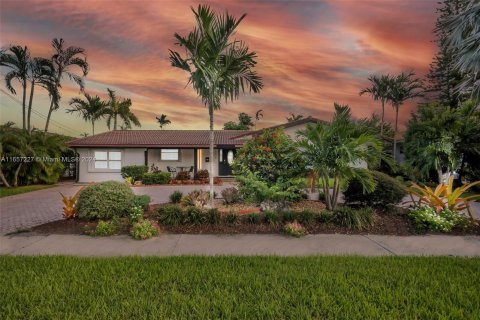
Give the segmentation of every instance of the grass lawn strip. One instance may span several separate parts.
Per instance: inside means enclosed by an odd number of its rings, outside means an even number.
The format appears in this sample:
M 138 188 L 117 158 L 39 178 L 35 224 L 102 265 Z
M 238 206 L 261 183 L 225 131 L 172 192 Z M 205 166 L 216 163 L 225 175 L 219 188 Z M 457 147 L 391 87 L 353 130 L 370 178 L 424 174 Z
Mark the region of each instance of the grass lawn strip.
M 382 257 L 378 258 L 356 257 L 231 257 L 103 258 L 49 257 L 20 257 L 0 256 L 0 313 L 4 319 L 56 318 L 111 319 L 158 318 L 224 318 L 301 319 L 316 318 L 373 319 L 440 318 L 473 319 L 480 308 L 479 286 L 480 280 L 480 258 L 430 257 Z
M 26 193 L 39 190 L 46 189 L 57 186 L 55 185 L 30 185 L 26 186 L 22 186 L 18 187 L 6 188 L 4 187 L 0 188 L 0 198 L 19 194 Z

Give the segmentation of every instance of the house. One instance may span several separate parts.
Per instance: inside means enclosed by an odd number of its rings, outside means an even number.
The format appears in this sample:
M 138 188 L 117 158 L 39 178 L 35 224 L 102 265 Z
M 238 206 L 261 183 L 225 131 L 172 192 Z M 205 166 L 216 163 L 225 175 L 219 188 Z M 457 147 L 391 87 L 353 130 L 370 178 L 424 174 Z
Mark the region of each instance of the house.
M 203 169 L 209 170 L 209 162 L 213 160 L 213 176 L 227 177 L 232 175 L 231 163 L 235 157 L 236 150 L 242 146 L 245 140 L 249 139 L 254 135 L 261 133 L 264 129 L 254 131 L 220 130 L 214 131 L 214 158 L 210 160 L 209 151 L 209 130 L 127 130 L 111 131 L 70 141 L 68 145 L 78 153 L 77 182 L 97 182 L 109 180 L 123 180 L 121 176 L 121 167 L 131 165 L 140 165 L 155 166 L 162 171 L 168 171 L 167 167 L 174 168 L 178 171 L 187 171 L 192 168 L 194 173 Z M 270 128 L 283 128 L 286 134 L 296 140 L 296 132 L 305 128 L 307 124 L 321 122 L 315 118 L 309 117 L 300 120 L 278 125 Z

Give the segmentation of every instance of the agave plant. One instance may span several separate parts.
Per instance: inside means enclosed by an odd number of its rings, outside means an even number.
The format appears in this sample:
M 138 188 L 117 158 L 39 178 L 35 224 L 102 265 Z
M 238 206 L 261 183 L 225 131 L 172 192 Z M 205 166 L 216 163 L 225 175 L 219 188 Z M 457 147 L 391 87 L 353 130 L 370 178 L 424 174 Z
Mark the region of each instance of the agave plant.
M 69 197 L 65 196 L 64 194 L 60 193 L 63 199 L 62 200 L 64 204 L 63 210 L 64 212 L 63 214 L 66 219 L 70 219 L 75 217 L 76 215 L 76 210 L 75 206 L 78 199 L 80 193 L 83 189 L 85 187 L 81 187 L 73 196 Z
M 480 181 L 473 182 L 454 189 L 453 188 L 453 176 L 449 178 L 448 184 L 441 183 L 434 189 L 427 186 L 423 186 L 413 183 L 408 189 L 413 203 L 419 206 L 423 204 L 435 209 L 437 213 L 447 209 L 454 211 L 460 211 L 466 209 L 472 221 L 475 222 L 470 206 L 470 202 L 476 200 L 480 200 L 480 194 L 473 195 L 462 197 L 465 192 L 472 187 L 480 184 Z M 417 196 L 418 200 L 416 202 L 413 196 Z

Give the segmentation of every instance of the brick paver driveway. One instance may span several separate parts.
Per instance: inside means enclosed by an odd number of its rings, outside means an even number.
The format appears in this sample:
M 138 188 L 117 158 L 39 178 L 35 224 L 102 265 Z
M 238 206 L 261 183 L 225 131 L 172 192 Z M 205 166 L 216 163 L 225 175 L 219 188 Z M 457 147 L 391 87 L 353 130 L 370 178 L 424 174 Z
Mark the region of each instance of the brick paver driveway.
M 63 204 L 61 200 L 60 192 L 68 196 L 72 195 L 81 188 L 81 185 L 72 183 L 62 183 L 55 187 L 7 197 L 0 198 L 0 235 L 26 229 L 49 222 L 62 219 L 62 210 Z M 151 196 L 152 200 L 151 204 L 168 202 L 169 195 L 175 190 L 179 190 L 185 194 L 196 189 L 202 189 L 207 190 L 208 186 L 201 186 L 197 185 L 187 186 L 167 185 L 163 186 L 135 187 L 132 188 L 135 194 L 146 194 Z M 224 188 L 232 186 L 228 184 L 214 187 L 218 194 Z

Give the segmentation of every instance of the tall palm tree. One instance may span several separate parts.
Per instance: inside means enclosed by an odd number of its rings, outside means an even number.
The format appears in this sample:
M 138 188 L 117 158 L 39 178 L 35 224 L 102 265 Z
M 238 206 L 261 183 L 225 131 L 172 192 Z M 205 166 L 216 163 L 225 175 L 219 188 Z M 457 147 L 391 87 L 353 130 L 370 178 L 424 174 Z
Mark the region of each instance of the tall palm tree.
M 74 107 L 71 109 L 67 109 L 67 113 L 78 113 L 86 121 L 90 121 L 92 125 L 92 135 L 95 135 L 95 122 L 106 115 L 106 109 L 107 103 L 103 101 L 97 96 L 92 96 L 87 93 L 84 94 L 85 99 L 77 97 L 70 100 L 69 105 Z
M 118 100 L 114 91 L 108 88 L 109 101 L 107 103 L 106 113 L 107 117 L 107 125 L 109 130 L 113 119 L 113 131 L 117 130 L 117 118 L 120 117 L 123 121 L 125 125 L 125 128 L 131 128 L 132 122 L 135 126 L 140 127 L 141 125 L 138 119 L 135 115 L 130 109 L 132 103 L 130 99 Z
M 445 21 L 439 28 L 445 29 L 448 35 L 447 44 L 456 50 L 456 66 L 460 71 L 470 75 L 464 82 L 459 85 L 459 90 L 472 88 L 472 99 L 480 100 L 480 25 L 479 21 L 480 13 L 480 1 L 476 0 L 470 0 L 463 11 L 457 15 L 453 16 Z
M 340 192 L 340 187 L 344 182 L 354 178 L 359 180 L 365 191 L 370 192 L 374 190 L 375 184 L 371 173 L 367 170 L 356 167 L 359 162 L 366 162 L 370 164 L 378 164 L 383 157 L 382 150 L 382 142 L 378 136 L 367 132 L 352 119 L 349 107 L 335 104 L 335 113 L 331 123 L 320 123 L 316 125 L 307 125 L 306 129 L 298 133 L 301 138 L 298 142 L 307 163 L 311 164 L 314 173 L 321 178 L 327 209 L 332 210 L 336 208 Z M 334 180 L 333 191 L 329 186 L 329 178 Z
M 376 101 L 380 100 L 382 108 L 381 119 L 381 124 L 380 135 L 383 137 L 385 107 L 385 103 L 388 101 L 390 88 L 391 86 L 392 78 L 388 75 L 383 75 L 379 76 L 373 75 L 368 78 L 371 84 L 370 87 L 365 88 L 360 91 L 360 95 L 368 94 Z
M 167 120 L 167 115 L 163 114 L 162 113 L 160 117 L 156 117 L 157 122 L 158 122 L 161 129 L 165 126 L 172 123 L 171 122 L 168 118 Z
M 233 34 L 246 15 L 244 14 L 238 19 L 228 13 L 220 14 L 214 12 L 207 6 L 199 5 L 197 9 L 192 8 L 196 21 L 196 25 L 186 38 L 175 33 L 178 45 L 185 50 L 185 57 L 174 51 L 170 50 L 170 60 L 173 66 L 188 72 L 189 76 L 188 84 L 191 85 L 208 109 L 210 124 L 209 150 L 210 156 L 209 168 L 210 174 L 210 206 L 213 207 L 214 190 L 213 184 L 214 134 L 214 111 L 220 109 L 222 100 L 226 102 L 238 99 L 240 92 L 250 91 L 258 94 L 263 86 L 262 80 L 254 70 L 257 56 L 255 52 L 249 50 L 248 46 L 242 41 L 230 39 Z
M 406 100 L 421 96 L 423 95 L 423 83 L 419 78 L 415 78 L 415 74 L 413 71 L 406 73 L 402 72 L 402 73 L 394 77 L 391 82 L 391 88 L 389 92 L 389 97 L 388 99 L 391 103 L 395 111 L 396 116 L 395 121 L 394 133 L 393 154 L 393 158 L 396 159 L 397 140 L 398 126 L 398 117 L 399 109 L 403 104 Z
M 27 47 L 17 46 L 12 46 L 5 50 L 0 53 L 0 65 L 10 69 L 5 76 L 6 87 L 11 93 L 16 94 L 16 90 L 13 86 L 12 81 L 16 79 L 20 82 L 23 90 L 22 109 L 22 128 L 26 130 L 26 102 L 27 82 L 30 58 L 30 53 Z
M 61 88 L 61 84 L 64 77 L 66 76 L 73 81 L 79 86 L 82 92 L 84 89 L 84 81 L 83 79 L 88 73 L 89 66 L 86 59 L 85 49 L 78 47 L 71 46 L 66 48 L 64 48 L 65 43 L 63 39 L 54 38 L 52 41 L 52 47 L 55 49 L 51 59 L 55 69 L 55 85 L 57 92 Z M 58 103 L 60 96 L 56 98 L 51 96 L 51 102 L 45 126 L 45 131 L 47 133 L 52 112 L 59 107 Z M 81 76 L 77 75 L 72 69 L 76 67 L 80 68 L 81 72 Z

